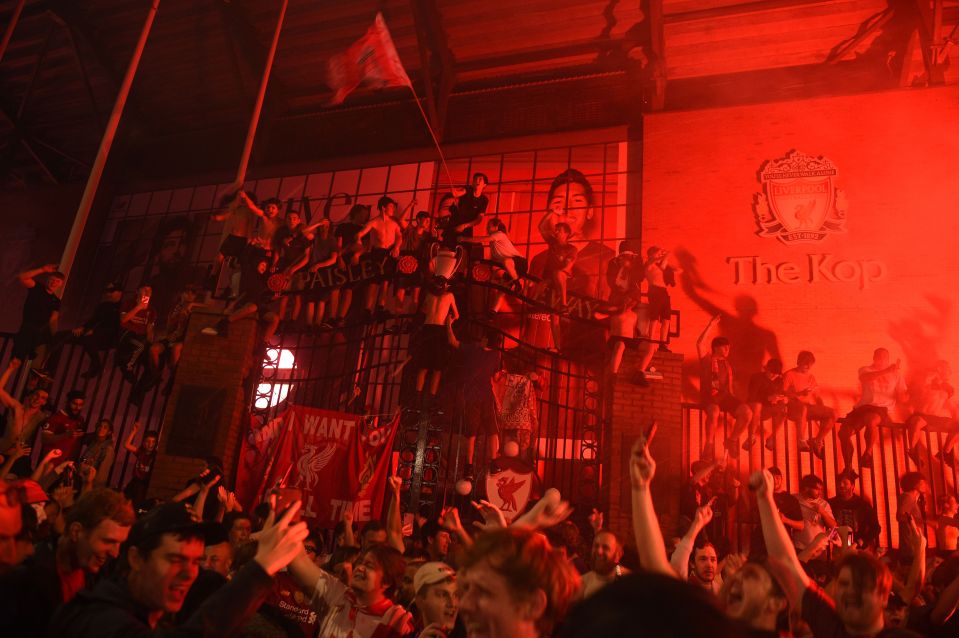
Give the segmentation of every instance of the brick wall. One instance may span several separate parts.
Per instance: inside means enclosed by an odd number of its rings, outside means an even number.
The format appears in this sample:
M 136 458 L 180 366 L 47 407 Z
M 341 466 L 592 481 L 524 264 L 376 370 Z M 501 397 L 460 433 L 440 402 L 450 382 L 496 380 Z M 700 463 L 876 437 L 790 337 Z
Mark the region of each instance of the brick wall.
M 226 476 L 232 476 L 241 439 L 247 405 L 242 382 L 248 373 L 257 332 L 256 322 L 252 319 L 245 319 L 231 325 L 228 337 L 200 335 L 202 329 L 215 323 L 222 315 L 197 310 L 192 315 L 165 418 L 156 461 L 149 488 L 149 496 L 168 497 L 180 490 L 189 479 L 195 477 L 202 467 L 204 455 L 216 455 L 224 461 Z M 226 401 L 217 423 L 210 423 L 208 427 L 216 429 L 212 451 L 197 451 L 196 457 L 177 456 L 166 453 L 181 390 L 186 385 L 207 387 L 212 390 L 221 389 L 226 390 Z
M 651 453 L 658 465 L 653 485 L 653 499 L 665 538 L 672 537 L 677 526 L 679 511 L 679 490 L 684 477 L 682 465 L 683 436 L 681 404 L 682 398 L 682 353 L 657 353 L 652 365 L 663 374 L 663 380 L 651 380 L 648 389 L 629 382 L 638 362 L 637 353 L 627 352 L 617 381 L 614 386 L 610 438 L 607 444 L 610 454 L 608 463 L 609 477 L 606 482 L 609 509 L 605 524 L 630 546 L 634 545 L 631 518 L 631 493 L 628 464 L 631 447 L 637 436 L 655 420 L 659 426 L 651 447 Z

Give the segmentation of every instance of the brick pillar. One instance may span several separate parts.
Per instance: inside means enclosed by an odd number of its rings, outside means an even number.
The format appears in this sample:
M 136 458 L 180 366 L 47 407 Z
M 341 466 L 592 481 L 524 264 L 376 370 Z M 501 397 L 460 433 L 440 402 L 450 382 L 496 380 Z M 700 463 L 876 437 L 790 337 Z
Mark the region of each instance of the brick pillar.
M 227 337 L 202 335 L 201 330 L 216 323 L 223 315 L 199 310 L 192 313 L 182 353 L 164 417 L 157 457 L 148 490 L 150 496 L 168 498 L 183 488 L 185 483 L 201 470 L 206 456 L 216 456 L 223 460 L 226 477 L 233 477 L 247 410 L 243 382 L 249 371 L 257 332 L 256 321 L 251 318 L 232 323 Z
M 634 545 L 631 514 L 631 492 L 628 463 L 632 444 L 639 435 L 654 419 L 659 427 L 651 446 L 651 453 L 657 465 L 653 486 L 653 499 L 665 539 L 675 535 L 679 514 L 679 493 L 684 476 L 682 466 L 682 449 L 684 442 L 682 427 L 682 395 L 681 382 L 683 355 L 675 353 L 657 353 L 651 365 L 663 374 L 663 380 L 650 380 L 648 389 L 628 382 L 636 369 L 639 358 L 636 353 L 628 351 L 613 389 L 610 435 L 606 445 L 610 451 L 608 477 L 606 484 L 609 506 L 605 524 L 630 546 Z

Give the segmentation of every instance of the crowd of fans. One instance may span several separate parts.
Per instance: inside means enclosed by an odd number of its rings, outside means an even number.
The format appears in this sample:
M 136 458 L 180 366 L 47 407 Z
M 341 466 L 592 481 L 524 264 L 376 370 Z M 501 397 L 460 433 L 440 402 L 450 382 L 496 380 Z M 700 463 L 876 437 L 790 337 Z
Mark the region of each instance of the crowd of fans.
M 954 515 L 924 519 L 925 478 L 914 472 L 900 478 L 899 550 L 882 551 L 875 510 L 852 490 L 852 477 L 844 477 L 837 496 L 825 500 L 818 477 L 804 476 L 798 495 L 784 492 L 781 473 L 773 467 L 750 475 L 741 497 L 750 501 L 758 526 L 747 548 L 729 548 L 723 532 L 721 495 L 708 490 L 715 467 L 697 467 L 683 495 L 682 536 L 666 541 L 651 497 L 656 465 L 650 451 L 655 425 L 633 445 L 628 469 L 635 554 L 595 509 L 588 519 L 588 537 L 571 517 L 572 507 L 552 488 L 510 523 L 493 503 L 479 500 L 468 513 L 447 506 L 438 517 L 419 516 L 405 528 L 399 512 L 400 478 L 390 478 L 385 523 L 370 521 L 357 530 L 349 507 L 332 535 L 298 520 L 300 502 L 285 504 L 274 493 L 248 513 L 235 502 L 217 459 L 209 458 L 205 469 L 168 502 L 135 498 L 85 481 L 79 488 L 50 473 L 3 485 L 0 501 L 0 608 L 4 636 L 290 636 L 298 637 L 601 636 L 954 636 L 959 628 L 959 555 L 955 545 L 959 522 Z M 929 552 L 925 534 L 935 528 L 938 550 Z
M 161 322 L 148 284 L 125 303 L 120 288 L 109 284 L 90 318 L 71 331 L 58 327 L 62 274 L 49 265 L 19 275 L 28 295 L 9 366 L 0 374 L 0 400 L 7 409 L 0 447 L 0 620 L 3 636 L 135 636 L 450 637 L 618 636 L 627 633 L 658 636 L 824 636 L 959 635 L 959 514 L 955 495 L 944 494 L 931 509 L 919 434 L 928 426 L 951 429 L 939 458 L 951 467 L 957 437 L 949 365 L 942 361 L 925 378 L 907 424 L 909 455 L 919 470 L 899 477 L 898 549 L 883 548 L 876 508 L 854 490 L 859 473 L 872 467 L 878 429 L 906 396 L 900 367 L 882 347 L 858 374 L 863 396 L 837 430 L 845 466 L 829 499 L 818 475 L 802 476 L 797 494 L 787 493 L 781 470 L 774 467 L 744 477 L 729 459 L 757 444 L 775 450 L 778 432 L 789 419 L 800 429 L 800 450 L 823 459 L 826 437 L 840 421 L 819 395 L 812 352 L 801 351 L 792 370 L 773 359 L 751 377 L 745 401 L 734 393 L 729 340 L 718 336 L 704 349 L 712 321 L 698 341 L 706 432 L 704 448 L 680 494 L 678 528 L 665 538 L 651 499 L 656 466 L 650 451 L 655 426 L 633 446 L 629 462 L 634 553 L 596 510 L 579 526 L 558 491 L 550 489 L 512 522 L 490 501 L 473 501 L 469 512 L 450 507 L 402 525 L 399 478 L 390 478 L 385 519 L 356 528 L 350 508 L 333 534 L 299 521 L 299 503 L 287 503 L 277 493 L 247 512 L 237 501 L 217 457 L 166 503 L 146 496 L 159 436 L 134 423 L 119 449 L 134 460 L 132 475 L 119 492 L 107 486 L 117 448 L 109 418 L 87 426 L 83 391 L 70 391 L 61 410 L 49 409 L 49 376 L 67 342 L 80 345 L 88 362 L 84 377 L 98 377 L 110 349 L 136 404 L 179 362 L 191 310 L 209 301 L 202 286 L 186 285 Z M 257 317 L 268 343 L 280 327 L 317 332 L 339 329 L 352 322 L 419 314 L 410 354 L 416 395 L 408 409 L 433 409 L 453 349 L 470 363 L 458 379 L 466 421 L 467 476 L 472 478 L 476 437 L 485 436 L 488 456 L 510 442 L 529 456 L 539 381 L 529 369 L 503 369 L 495 330 L 476 341 L 453 329 L 461 314 L 451 284 L 456 268 L 437 264 L 439 251 L 479 258 L 486 245 L 496 289 L 482 315 L 495 318 L 508 290 L 542 306 L 553 350 L 560 349 L 573 297 L 586 291 L 581 263 L 598 259 L 599 250 L 579 240 L 593 193 L 583 175 L 570 169 L 553 180 L 539 230 L 548 247 L 529 261 L 517 250 L 502 219 L 486 216 L 485 174 L 440 199 L 437 216 L 381 197 L 376 209 L 355 205 L 344 223 L 305 220 L 294 210 L 280 218 L 280 201 L 268 200 L 261 207 L 242 189 L 225 199 L 214 219 L 224 222 L 224 240 L 205 288 L 229 299 L 221 320 L 206 333 L 221 336 L 239 319 Z M 668 344 L 672 311 L 668 291 L 679 273 L 664 249 L 653 246 L 642 259 L 625 243 L 604 265 L 604 306 L 591 319 L 609 320 L 608 374 L 618 376 L 626 347 L 637 347 L 640 365 L 630 380 L 642 386 L 656 379 L 652 356 Z M 416 256 L 415 267 L 354 286 L 305 286 L 324 269 L 357 267 L 371 259 L 398 266 L 403 255 Z M 22 394 L 7 388 L 26 360 L 35 368 Z M 733 421 L 715 454 L 721 413 Z M 734 531 L 746 522 L 755 531 L 744 543 Z M 857 457 L 852 439 L 864 429 L 866 445 Z M 928 550 L 928 534 L 935 534 L 935 552 Z

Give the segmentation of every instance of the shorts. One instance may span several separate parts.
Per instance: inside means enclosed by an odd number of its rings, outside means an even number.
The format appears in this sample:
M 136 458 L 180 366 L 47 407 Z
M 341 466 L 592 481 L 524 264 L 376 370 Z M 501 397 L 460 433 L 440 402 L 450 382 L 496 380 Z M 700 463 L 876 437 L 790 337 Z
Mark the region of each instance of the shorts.
M 709 399 L 703 401 L 703 407 L 704 409 L 711 405 L 719 406 L 720 410 L 731 414 L 735 413 L 744 403 L 730 393 L 725 393 L 710 397 Z
M 494 435 L 498 434 L 498 428 L 496 422 L 494 406 L 491 398 L 487 400 L 469 401 L 465 402 L 465 432 L 466 436 L 471 437 L 479 435 Z
M 13 347 L 11 356 L 22 361 L 33 359 L 36 355 L 36 349 L 41 346 L 47 344 L 50 340 L 50 333 L 47 325 L 38 327 L 36 326 L 22 326 L 18 332 L 13 338 Z
M 816 404 L 806 404 L 794 400 L 789 402 L 788 407 L 788 417 L 794 421 L 798 421 L 802 415 L 802 408 L 806 407 L 806 419 L 820 421 L 835 418 L 835 413 L 833 409 L 827 406 Z
M 785 416 L 787 412 L 786 404 L 780 403 L 773 404 L 763 400 L 760 404 L 760 415 L 762 420 L 766 420 L 778 416 Z
M 878 415 L 880 418 L 880 425 L 889 425 L 891 422 L 887 408 L 869 405 L 864 405 L 856 407 L 847 414 L 844 421 L 845 425 L 852 428 L 856 433 L 866 425 L 865 420 L 872 415 Z
M 611 349 L 614 344 L 621 341 L 627 349 L 637 350 L 642 343 L 642 339 L 619 336 L 615 336 L 611 335 L 608 339 L 607 344 Z
M 223 241 L 219 249 L 219 253 L 225 257 L 231 257 L 239 259 L 243 256 L 248 244 L 247 238 L 237 235 L 229 234 Z
M 920 413 L 914 413 L 912 416 L 922 418 L 926 423 L 928 429 L 937 430 L 955 430 L 959 424 L 959 422 L 949 417 L 938 416 L 934 415 L 928 415 Z
M 665 287 L 655 286 L 650 285 L 648 291 L 648 319 L 654 321 L 660 321 L 665 322 L 670 320 L 671 316 L 671 310 L 670 299 L 668 291 Z
M 449 360 L 451 347 L 449 343 L 446 326 L 431 324 L 424 324 L 420 331 L 417 348 L 413 360 L 414 369 L 423 369 L 439 371 L 445 368 Z
M 520 277 L 524 276 L 528 271 L 528 262 L 526 258 L 519 256 L 514 256 L 509 258 L 513 260 L 515 270 Z M 497 260 L 497 264 L 502 265 L 505 261 L 505 259 L 501 260 Z

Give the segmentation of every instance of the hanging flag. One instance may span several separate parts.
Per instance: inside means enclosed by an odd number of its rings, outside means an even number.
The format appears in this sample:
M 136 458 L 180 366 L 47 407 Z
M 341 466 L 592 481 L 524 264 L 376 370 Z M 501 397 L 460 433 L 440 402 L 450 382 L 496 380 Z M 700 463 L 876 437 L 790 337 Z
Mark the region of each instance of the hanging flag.
M 380 518 L 394 440 L 399 424 L 399 413 L 387 423 L 372 422 L 359 415 L 295 405 L 290 405 L 286 411 L 246 437 L 237 474 L 237 496 L 243 506 L 250 509 L 269 490 L 280 483 L 303 491 L 301 515 L 313 525 L 331 528 L 341 519 L 344 508 L 352 509 L 357 523 Z
M 397 86 L 411 86 L 411 81 L 407 75 L 396 50 L 382 14 L 378 12 L 373 25 L 367 30 L 366 34 L 350 46 L 346 51 L 331 58 L 328 63 L 327 72 L 327 83 L 334 92 L 331 104 L 339 104 L 362 83 L 378 88 Z

